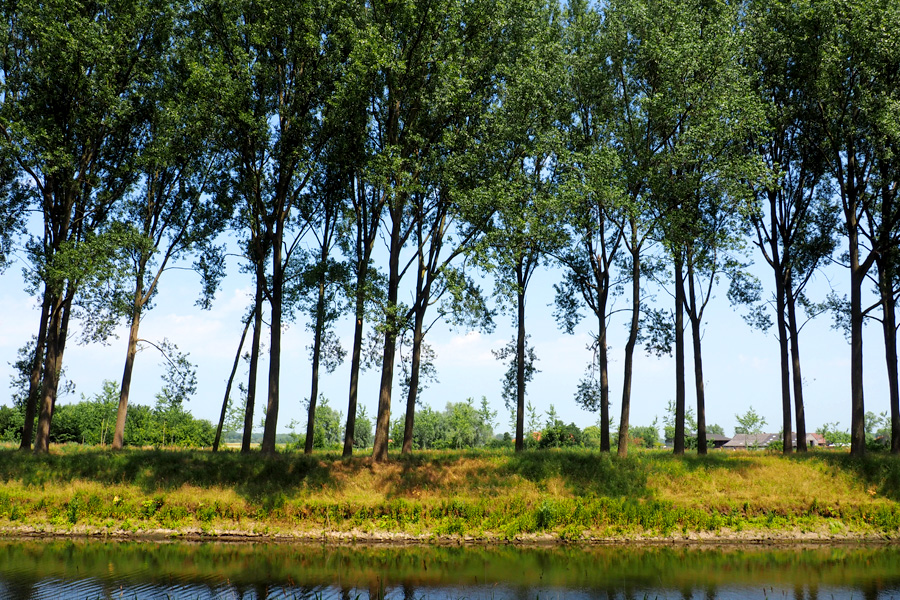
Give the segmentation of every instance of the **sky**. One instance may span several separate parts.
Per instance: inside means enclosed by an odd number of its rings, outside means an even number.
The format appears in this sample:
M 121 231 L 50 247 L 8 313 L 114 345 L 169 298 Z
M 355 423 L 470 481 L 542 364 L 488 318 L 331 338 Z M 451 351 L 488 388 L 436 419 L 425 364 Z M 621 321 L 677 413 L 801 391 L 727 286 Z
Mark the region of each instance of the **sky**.
M 163 275 L 154 308 L 144 316 L 140 337 L 157 342 L 167 337 L 197 365 L 198 389 L 186 407 L 196 416 L 216 422 L 253 288 L 248 276 L 239 272 L 237 257 L 227 261 L 227 275 L 210 311 L 202 311 L 193 304 L 200 291 L 199 278 L 189 270 L 175 269 Z M 780 378 L 777 340 L 773 334 L 752 330 L 728 302 L 722 286 L 711 301 L 704 326 L 703 355 L 708 424 L 720 424 L 728 435 L 733 434 L 737 416 L 752 407 L 766 419 L 769 433 L 781 430 Z M 527 294 L 526 326 L 538 358 L 536 373 L 526 395 L 542 417 L 552 404 L 562 421 L 584 427 L 597 424 L 600 415 L 580 409 L 573 400 L 577 385 L 591 359 L 592 319 L 584 318 L 572 336 L 558 330 L 553 318 L 553 285 L 561 279 L 560 270 L 549 265 L 535 274 Z M 491 355 L 514 336 L 511 312 L 498 315 L 493 333 L 452 330 L 440 322 L 426 337 L 436 352 L 437 381 L 422 393 L 422 402 L 440 411 L 449 403 L 486 397 L 498 414 L 495 432 L 509 431 L 510 416 L 501 399 L 501 381 L 506 367 Z M 850 346 L 842 331 L 833 330 L 831 316 L 824 315 L 804 326 L 800 338 L 808 432 L 835 421 L 845 431 L 850 425 Z M 37 332 L 39 309 L 37 299 L 26 294 L 21 273 L 24 263 L 19 261 L 0 276 L 0 404 L 11 405 L 10 377 L 18 349 Z M 287 324 L 282 337 L 281 398 L 277 430 L 288 433 L 296 420 L 295 432 L 304 432 L 310 381 L 310 332 L 302 321 Z M 121 381 L 127 341 L 127 328 L 124 321 L 108 344 L 79 345 L 76 333 L 67 345 L 64 363 L 68 378 L 76 384 L 75 394 L 58 400 L 62 404 L 98 394 L 104 380 Z M 660 430 L 668 401 L 674 400 L 674 358 L 649 356 L 639 347 L 635 356 L 631 425 L 649 425 L 658 417 Z M 884 352 L 879 323 L 868 324 L 864 341 L 866 410 L 878 413 L 889 411 Z M 132 384 L 131 403 L 152 405 L 161 386 L 162 360 L 158 352 L 149 347 L 138 354 Z M 610 413 L 618 424 L 628 313 L 619 313 L 610 324 Z M 321 376 L 320 391 L 332 407 L 346 414 L 349 380 L 349 358 L 332 373 Z M 810 294 L 819 301 L 832 289 L 845 294 L 850 274 L 836 264 L 817 275 Z M 362 374 L 359 400 L 371 417 L 376 413 L 380 370 L 374 369 Z M 349 349 L 353 336 L 352 321 L 345 315 L 336 328 L 344 349 Z M 391 418 L 400 415 L 406 406 L 396 376 Z M 768 290 L 772 287 L 760 256 L 750 254 L 757 264 L 752 268 Z M 692 359 L 688 345 L 687 405 L 694 406 Z M 665 292 L 649 285 L 660 307 L 672 304 Z M 262 375 L 258 393 L 264 397 L 266 375 Z M 481 287 L 490 292 L 493 283 L 483 278 Z M 628 298 L 619 298 L 618 308 L 625 308 Z M 246 378 L 246 367 L 242 365 L 237 377 Z M 260 373 L 267 373 L 268 363 L 264 361 Z

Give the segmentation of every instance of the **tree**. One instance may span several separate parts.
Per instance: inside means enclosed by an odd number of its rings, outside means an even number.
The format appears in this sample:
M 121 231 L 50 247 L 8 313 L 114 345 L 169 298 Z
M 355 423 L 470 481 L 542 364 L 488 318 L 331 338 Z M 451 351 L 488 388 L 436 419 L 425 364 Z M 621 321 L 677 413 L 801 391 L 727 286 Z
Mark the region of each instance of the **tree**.
M 515 16 L 515 29 L 511 32 L 510 55 L 503 66 L 504 83 L 498 97 L 495 121 L 496 133 L 491 134 L 497 145 L 493 150 L 493 176 L 490 186 L 497 208 L 485 239 L 487 250 L 481 260 L 495 275 L 495 293 L 511 311 L 516 329 L 515 361 L 516 419 L 515 449 L 524 450 L 524 421 L 528 355 L 526 347 L 526 292 L 533 275 L 546 255 L 562 245 L 562 231 L 553 217 L 558 213 L 555 185 L 559 144 L 557 129 L 565 104 L 560 96 L 566 79 L 559 32 L 556 23 L 556 7 L 535 3 Z
M 893 230 L 899 212 L 889 207 L 884 222 L 877 207 L 879 195 L 873 183 L 877 180 L 880 162 L 890 156 L 897 138 L 895 126 L 898 116 L 898 55 L 894 41 L 898 34 L 898 8 L 894 3 L 882 0 L 833 0 L 805 8 L 803 13 L 809 30 L 815 34 L 804 47 L 816 60 L 813 74 L 816 120 L 823 130 L 823 141 L 819 148 L 827 168 L 837 187 L 848 245 L 847 260 L 850 276 L 849 320 L 851 351 L 851 454 L 859 456 L 865 453 L 865 420 L 862 331 L 864 314 L 862 286 L 879 253 L 885 251 L 892 237 L 871 234 Z
M 735 429 L 735 434 L 746 434 L 753 435 L 762 433 L 767 423 L 765 418 L 760 415 L 750 406 L 746 412 L 742 415 L 734 415 L 738 425 Z
M 740 250 L 744 220 L 748 212 L 745 182 L 757 179 L 755 159 L 747 154 L 744 138 L 758 126 L 758 115 L 747 77 L 741 66 L 737 7 L 724 4 L 694 4 L 657 2 L 638 17 L 647 46 L 645 59 L 650 62 L 648 77 L 655 83 L 651 111 L 656 114 L 656 142 L 661 148 L 648 184 L 661 218 L 656 234 L 666 251 L 674 287 L 674 331 L 676 370 L 676 411 L 674 453 L 684 453 L 685 355 L 685 314 L 691 330 L 697 410 L 698 454 L 706 453 L 705 395 L 701 347 L 703 315 L 718 277 L 724 273 L 732 278 L 742 265 L 735 255 Z
M 286 271 L 308 225 L 299 206 L 314 174 L 331 120 L 328 101 L 333 93 L 343 50 L 337 32 L 342 4 L 272 0 L 261 4 L 240 0 L 208 0 L 197 15 L 200 38 L 207 47 L 210 75 L 219 77 L 222 116 L 227 134 L 219 144 L 228 164 L 220 184 L 223 192 L 241 200 L 238 221 L 248 234 L 244 247 L 255 268 L 257 289 L 262 288 L 270 310 L 268 397 L 262 451 L 271 455 L 275 450 L 275 436 L 280 398 L 280 359 Z M 264 262 L 268 260 L 272 269 L 266 274 Z
M 597 325 L 593 347 L 595 359 L 591 365 L 590 374 L 597 367 L 598 408 L 601 412 L 601 451 L 610 450 L 608 427 L 602 425 L 609 422 L 608 344 L 607 337 L 610 303 L 620 283 L 612 272 L 624 251 L 624 191 L 615 176 L 620 171 L 613 143 L 612 119 L 613 83 L 607 64 L 606 39 L 601 37 L 601 15 L 581 2 L 569 4 L 568 24 L 565 33 L 571 63 L 569 93 L 572 114 L 565 123 L 567 150 L 563 155 L 561 175 L 564 204 L 563 222 L 570 228 L 569 245 L 556 256 L 566 270 L 563 283 L 556 286 L 557 322 L 570 334 L 581 317 L 577 305 L 582 303 L 589 308 Z M 580 403 L 591 397 L 579 392 L 575 400 Z M 594 381 L 590 379 L 578 386 L 581 392 Z
M 114 240 L 98 235 L 111 210 L 136 179 L 134 163 L 146 122 L 145 88 L 159 70 L 159 60 L 170 43 L 175 9 L 171 2 L 156 0 L 148 2 L 98 2 L 87 4 L 4 4 L 4 21 L 9 27 L 5 34 L 0 125 L 0 142 L 4 159 L 14 161 L 18 171 L 32 188 L 44 220 L 44 236 L 30 243 L 29 253 L 43 289 L 42 312 L 34 365 L 43 359 L 43 367 L 35 370 L 29 404 L 34 402 L 40 390 L 40 415 L 34 451 L 46 453 L 73 303 L 84 288 L 85 280 L 98 276 L 96 271 L 124 240 Z M 30 435 L 25 435 L 23 445 L 30 443 Z
M 484 95 L 492 86 L 490 63 L 496 59 L 494 53 L 477 50 L 497 34 L 491 12 L 496 3 L 444 0 L 433 5 L 414 2 L 389 3 L 373 7 L 372 24 L 381 52 L 372 89 L 372 125 L 375 129 L 374 174 L 368 184 L 386 190 L 384 235 L 388 251 L 386 293 L 381 326 L 383 340 L 381 379 L 373 454 L 376 461 L 386 461 L 390 423 L 390 412 L 398 336 L 404 328 L 407 313 L 419 321 L 414 326 L 413 377 L 417 369 L 416 346 L 420 346 L 424 328 L 424 313 L 434 297 L 434 283 L 462 248 L 448 249 L 447 255 L 441 256 L 451 222 L 449 210 L 457 200 L 446 176 L 446 163 L 468 148 L 468 119 L 480 119 L 472 110 L 485 102 Z M 418 282 L 412 311 L 399 303 L 400 282 L 411 268 L 417 268 Z M 413 240 L 416 248 L 410 257 L 404 251 Z
M 346 279 L 346 267 L 332 257 L 340 234 L 339 226 L 344 216 L 345 202 L 350 180 L 347 166 L 338 159 L 331 160 L 330 154 L 344 150 L 342 136 L 335 135 L 327 146 L 324 155 L 322 172 L 316 177 L 311 196 L 318 198 L 318 202 L 310 202 L 312 212 L 305 219 L 312 224 L 310 232 L 316 241 L 316 249 L 303 273 L 301 288 L 313 293 L 300 292 L 301 303 L 305 297 L 312 297 L 304 308 L 310 318 L 309 328 L 313 334 L 313 341 L 310 348 L 312 366 L 306 438 L 304 452 L 308 454 L 312 452 L 316 427 L 316 399 L 318 395 L 319 370 L 321 365 L 330 373 L 343 361 L 345 353 L 332 330 L 334 322 L 341 314 L 340 292 Z
M 191 254 L 197 257 L 194 267 L 203 278 L 203 293 L 197 303 L 207 309 L 223 272 L 221 252 L 212 242 L 230 215 L 230 203 L 216 203 L 209 193 L 211 176 L 218 166 L 217 159 L 211 148 L 213 106 L 203 101 L 210 93 L 198 92 L 195 80 L 185 65 L 193 60 L 185 52 L 184 31 L 174 39 L 174 48 L 166 52 L 151 88 L 147 91 L 148 117 L 147 132 L 142 140 L 140 154 L 135 166 L 141 175 L 139 185 L 126 197 L 116 216 L 142 242 L 135 245 L 129 256 L 133 286 L 130 301 L 122 308 L 130 322 L 125 364 L 121 383 L 113 449 L 123 448 L 131 380 L 139 342 L 139 330 L 143 313 L 149 309 L 162 275 L 178 261 Z
M 777 0 L 752 3 L 750 11 L 747 61 L 755 71 L 754 88 L 762 100 L 768 128 L 753 140 L 771 175 L 754 189 L 761 208 L 751 215 L 756 235 L 755 243 L 772 271 L 775 282 L 775 312 L 780 353 L 783 416 L 784 452 L 791 452 L 791 394 L 793 390 L 798 451 L 806 451 L 806 432 L 799 344 L 798 306 L 809 306 L 804 290 L 814 274 L 835 250 L 837 229 L 836 208 L 827 196 L 830 191 L 824 176 L 824 165 L 817 147 L 821 130 L 813 122 L 815 98 L 810 88 L 809 76 L 815 69 L 808 63 L 813 57 L 803 50 L 810 32 L 804 28 L 802 12 Z

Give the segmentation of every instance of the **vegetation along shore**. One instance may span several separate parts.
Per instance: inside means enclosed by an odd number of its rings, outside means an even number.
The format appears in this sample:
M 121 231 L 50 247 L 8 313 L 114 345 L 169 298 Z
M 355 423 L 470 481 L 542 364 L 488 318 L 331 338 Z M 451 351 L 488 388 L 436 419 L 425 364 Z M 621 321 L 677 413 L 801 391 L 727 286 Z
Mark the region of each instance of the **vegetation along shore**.
M 851 457 L 846 451 L 822 450 L 787 457 L 771 452 L 714 452 L 706 456 L 677 456 L 658 450 L 637 451 L 624 458 L 584 449 L 514 452 L 507 450 L 425 451 L 380 464 L 367 457 L 343 459 L 336 453 L 279 453 L 263 459 L 234 452 L 211 453 L 205 450 L 128 449 L 120 452 L 62 444 L 49 454 L 35 455 L 7 447 L 0 450 L 0 532 L 4 534 L 205 537 L 258 537 L 272 539 L 320 538 L 393 541 L 574 542 L 642 540 L 900 540 L 900 462 L 888 454 L 872 452 L 864 458 Z

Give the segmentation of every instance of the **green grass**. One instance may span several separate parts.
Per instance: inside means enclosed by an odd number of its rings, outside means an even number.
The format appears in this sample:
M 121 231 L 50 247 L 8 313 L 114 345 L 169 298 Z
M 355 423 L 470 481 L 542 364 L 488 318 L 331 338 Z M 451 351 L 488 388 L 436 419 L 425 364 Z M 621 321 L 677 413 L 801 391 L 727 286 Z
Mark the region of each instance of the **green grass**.
M 637 452 L 624 459 L 590 450 L 531 451 L 517 454 L 507 451 L 433 451 L 393 457 L 389 464 L 374 464 L 367 456 L 343 460 L 335 454 L 280 454 L 273 457 L 226 452 L 155 450 L 111 451 L 74 446 L 57 448 L 48 455 L 39 456 L 0 448 L 0 530 L 15 531 L 27 527 L 47 532 L 82 533 L 172 531 L 178 533 L 238 533 L 312 536 L 334 531 L 362 537 L 396 533 L 423 537 L 468 536 L 509 539 L 535 535 L 570 541 L 591 538 L 620 538 L 741 535 L 897 537 L 900 532 L 900 458 L 879 453 L 859 460 L 840 452 L 815 452 L 787 458 L 764 452 L 717 453 L 679 457 L 660 451 Z

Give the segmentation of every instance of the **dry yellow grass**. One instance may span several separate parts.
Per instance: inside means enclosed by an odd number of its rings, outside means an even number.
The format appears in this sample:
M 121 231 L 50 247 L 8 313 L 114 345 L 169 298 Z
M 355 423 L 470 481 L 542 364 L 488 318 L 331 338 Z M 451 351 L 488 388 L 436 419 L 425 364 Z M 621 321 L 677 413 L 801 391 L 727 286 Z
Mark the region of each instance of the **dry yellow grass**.
M 754 529 L 801 527 L 808 530 L 900 532 L 900 459 L 880 454 L 858 462 L 843 453 L 816 453 L 792 459 L 762 452 L 714 453 L 706 457 L 676 457 L 664 452 L 637 452 L 625 459 L 587 450 L 525 452 L 425 452 L 379 464 L 364 456 L 345 460 L 330 454 L 261 456 L 254 454 L 131 450 L 126 452 L 65 448 L 42 458 L 0 449 L 0 529 L 28 525 L 56 531 L 95 528 L 137 530 L 164 529 L 269 533 L 290 531 L 399 532 L 417 535 L 491 532 L 508 537 L 524 532 L 554 532 L 560 536 L 660 534 L 748 527 Z

